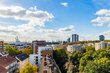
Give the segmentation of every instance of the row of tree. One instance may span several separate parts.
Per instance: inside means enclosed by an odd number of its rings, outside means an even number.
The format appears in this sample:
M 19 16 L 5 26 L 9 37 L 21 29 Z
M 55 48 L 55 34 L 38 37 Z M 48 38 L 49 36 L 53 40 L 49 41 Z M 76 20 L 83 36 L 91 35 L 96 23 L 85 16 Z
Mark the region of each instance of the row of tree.
M 7 51 L 10 56 L 16 56 L 20 54 L 25 53 L 28 55 L 32 54 L 33 52 L 31 46 L 29 46 L 29 47 L 22 50 L 20 50 L 14 47 L 8 46 L 3 50 L 6 51 Z
M 83 49 L 85 49 L 84 53 L 77 51 L 78 52 L 74 51 L 75 52 L 71 53 L 67 51 L 62 48 L 58 48 L 55 50 L 54 51 L 54 58 L 56 61 L 58 65 L 63 73 L 65 72 L 66 73 L 66 72 L 69 73 L 78 73 L 76 72 L 80 73 L 79 72 L 83 73 L 81 72 L 88 73 L 109 73 L 110 71 L 110 52 L 105 51 L 108 50 L 110 50 L 110 47 L 108 47 L 105 49 L 100 49 L 96 51 L 95 52 L 95 47 L 89 46 L 88 46 Z

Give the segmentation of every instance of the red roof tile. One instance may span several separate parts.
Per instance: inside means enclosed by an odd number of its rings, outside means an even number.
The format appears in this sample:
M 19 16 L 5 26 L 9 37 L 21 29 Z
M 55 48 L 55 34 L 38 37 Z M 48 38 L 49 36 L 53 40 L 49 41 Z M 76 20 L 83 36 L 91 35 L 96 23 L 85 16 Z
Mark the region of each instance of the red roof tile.
M 4 73 L 8 72 L 8 70 L 1 66 L 0 67 L 0 73 Z
M 11 64 L 16 61 L 18 61 L 16 59 L 8 55 L 6 56 L 4 56 L 0 58 L 0 66 L 5 67 Z

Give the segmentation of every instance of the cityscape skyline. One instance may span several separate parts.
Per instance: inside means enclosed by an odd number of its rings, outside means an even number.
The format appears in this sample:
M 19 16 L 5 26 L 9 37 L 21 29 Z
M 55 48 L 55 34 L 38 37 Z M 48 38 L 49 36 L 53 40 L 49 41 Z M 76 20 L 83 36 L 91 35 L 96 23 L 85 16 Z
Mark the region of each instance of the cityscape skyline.
M 81 0 L 73 1 L 61 0 L 63 1 L 49 0 L 37 0 L 29 1 L 31 0 L 24 1 L 20 0 L 18 1 L 14 0 L 8 1 L 10 0 L 1 0 L 0 3 L 0 29 L 0 39 L 3 40 L 10 41 L 14 41 L 14 38 L 19 35 L 20 41 L 25 41 L 40 40 L 54 41 L 59 40 L 65 40 L 73 34 L 77 34 L 76 33 L 80 36 L 79 39 L 79 40 L 83 41 L 84 40 L 98 40 L 99 36 L 98 38 L 99 35 L 104 35 L 106 39 L 110 40 L 110 27 L 109 29 L 110 9 L 109 11 L 110 1 L 108 0 L 104 1 L 102 0 L 98 1 L 94 0 L 88 1 Z M 49 4 L 46 3 L 50 2 L 49 3 Z
M 0 73 L 110 73 L 110 0 L 0 0 Z

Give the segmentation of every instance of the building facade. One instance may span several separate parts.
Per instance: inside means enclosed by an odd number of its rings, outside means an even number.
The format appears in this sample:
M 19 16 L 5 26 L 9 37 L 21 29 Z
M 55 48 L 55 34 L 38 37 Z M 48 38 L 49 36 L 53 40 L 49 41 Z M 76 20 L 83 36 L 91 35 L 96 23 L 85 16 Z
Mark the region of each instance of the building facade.
M 52 47 L 46 46 L 44 47 L 37 47 L 39 48 L 38 51 L 38 64 L 40 67 L 41 60 L 43 53 L 42 55 L 42 51 L 47 51 L 52 50 Z
M 46 42 L 44 41 L 33 41 L 32 44 L 33 54 L 38 54 L 38 47 L 41 46 L 46 46 Z
M 98 43 L 95 43 L 95 50 L 102 49 L 108 48 L 107 47 L 108 43 L 104 41 L 102 41 Z
M 32 65 L 36 66 L 34 65 L 38 65 L 38 54 L 30 54 L 29 57 L 29 61 Z
M 79 40 L 79 35 L 75 34 L 72 34 L 72 42 L 78 42 Z
M 68 45 L 67 50 L 68 51 L 72 53 L 72 52 L 77 51 L 83 52 L 84 51 L 84 47 L 77 45 Z

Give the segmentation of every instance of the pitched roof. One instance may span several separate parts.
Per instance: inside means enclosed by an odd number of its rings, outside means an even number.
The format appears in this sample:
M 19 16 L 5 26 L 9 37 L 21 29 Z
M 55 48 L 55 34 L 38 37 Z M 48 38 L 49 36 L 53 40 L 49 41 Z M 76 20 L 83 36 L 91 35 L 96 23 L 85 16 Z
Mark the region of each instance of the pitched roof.
M 4 73 L 8 72 L 8 70 L 1 66 L 0 67 L 0 73 Z
M 17 56 L 17 60 L 18 59 L 21 61 L 23 61 L 29 57 L 28 55 L 24 53 L 25 54 L 21 54 Z
M 0 57 L 0 66 L 5 67 L 11 64 L 13 64 L 11 63 L 18 61 L 16 59 L 8 55 L 6 56 Z

